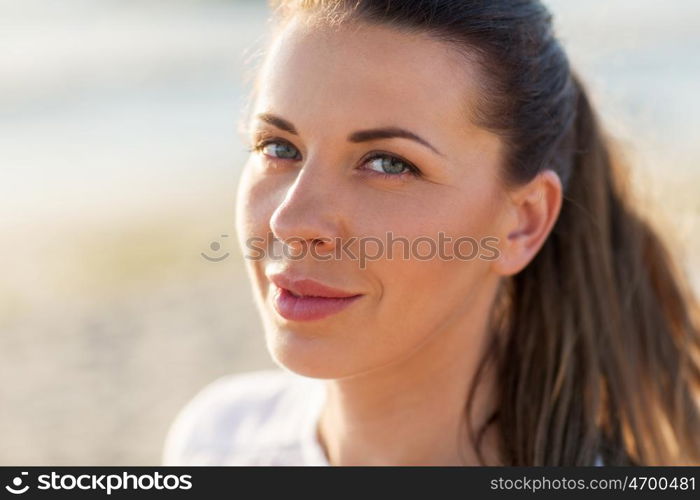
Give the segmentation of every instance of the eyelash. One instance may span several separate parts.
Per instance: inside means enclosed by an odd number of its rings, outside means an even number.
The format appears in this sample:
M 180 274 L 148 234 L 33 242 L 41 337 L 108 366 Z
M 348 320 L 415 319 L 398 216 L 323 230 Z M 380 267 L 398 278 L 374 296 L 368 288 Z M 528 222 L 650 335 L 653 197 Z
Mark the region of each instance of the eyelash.
M 408 168 L 404 172 L 396 174 L 391 174 L 375 171 L 377 170 L 367 169 L 372 175 L 376 175 L 385 178 L 393 179 L 394 180 L 399 179 L 408 174 L 414 177 L 421 177 L 421 171 L 416 166 L 400 157 L 392 154 L 375 152 L 363 161 L 363 165 L 377 158 L 390 158 L 398 161 L 404 164 Z M 259 142 L 252 147 L 245 149 L 251 153 L 260 153 L 266 145 L 277 143 L 282 143 L 298 149 L 286 140 L 274 138 L 276 139 L 267 139 Z M 288 160 L 299 161 L 295 159 L 270 157 L 277 160 Z

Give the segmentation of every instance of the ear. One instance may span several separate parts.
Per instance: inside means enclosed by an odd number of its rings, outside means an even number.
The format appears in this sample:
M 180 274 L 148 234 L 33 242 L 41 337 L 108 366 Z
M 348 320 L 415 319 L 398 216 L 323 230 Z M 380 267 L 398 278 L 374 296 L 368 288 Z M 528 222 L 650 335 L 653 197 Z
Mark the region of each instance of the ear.
M 541 172 L 531 181 L 512 190 L 509 196 L 509 215 L 504 230 L 505 237 L 500 246 L 500 257 L 493 262 L 494 270 L 500 275 L 506 276 L 517 274 L 531 261 L 544 243 L 558 217 L 562 204 L 563 190 L 559 176 L 553 171 L 548 169 Z

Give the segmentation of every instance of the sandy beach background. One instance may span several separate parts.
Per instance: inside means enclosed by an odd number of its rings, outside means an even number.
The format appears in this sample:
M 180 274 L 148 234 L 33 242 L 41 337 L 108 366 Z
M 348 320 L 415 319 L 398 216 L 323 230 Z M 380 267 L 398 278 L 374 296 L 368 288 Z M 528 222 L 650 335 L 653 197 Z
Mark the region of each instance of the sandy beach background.
M 223 374 L 271 367 L 235 238 L 234 215 L 236 181 L 246 154 L 236 129 L 245 101 L 248 71 L 265 39 L 267 10 L 263 1 L 187 0 L 0 0 L 0 397 L 0 465 L 158 465 L 166 430 L 177 410 L 205 384 Z M 586 2 L 550 0 L 564 43 L 588 83 L 611 131 L 626 150 L 644 206 L 674 239 L 674 248 L 696 286 L 700 290 L 700 140 L 700 64 L 696 55 L 700 52 L 700 2 L 676 0 L 659 12 L 658 2 L 622 0 Z M 206 261 L 200 253 L 231 256 L 218 263 Z

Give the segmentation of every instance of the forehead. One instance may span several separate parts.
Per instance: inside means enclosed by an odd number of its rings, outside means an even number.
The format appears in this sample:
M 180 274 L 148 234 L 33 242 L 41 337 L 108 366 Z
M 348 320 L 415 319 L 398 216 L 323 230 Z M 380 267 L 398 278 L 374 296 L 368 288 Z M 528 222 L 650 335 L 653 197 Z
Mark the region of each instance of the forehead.
M 278 113 L 295 122 L 303 136 L 305 127 L 320 123 L 344 133 L 350 127 L 375 126 L 379 124 L 399 124 L 425 133 L 436 128 L 462 133 L 470 126 L 468 110 L 477 102 L 478 93 L 477 66 L 449 45 L 422 34 L 405 33 L 389 27 L 354 23 L 335 27 L 306 25 L 301 19 L 293 19 L 285 26 L 272 43 L 260 76 L 257 109 Z

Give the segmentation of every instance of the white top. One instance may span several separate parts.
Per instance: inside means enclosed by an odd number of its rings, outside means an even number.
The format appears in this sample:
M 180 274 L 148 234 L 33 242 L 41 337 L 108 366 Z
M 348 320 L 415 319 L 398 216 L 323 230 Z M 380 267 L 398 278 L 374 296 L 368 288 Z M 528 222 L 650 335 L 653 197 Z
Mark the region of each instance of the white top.
M 324 381 L 305 377 L 281 370 L 267 370 L 240 374 L 225 375 L 205 386 L 177 415 L 167 434 L 162 460 L 165 465 L 329 465 L 316 436 L 316 427 L 325 398 Z
M 266 370 L 240 374 L 225 375 L 205 386 L 177 415 L 167 434 L 162 459 L 165 466 L 224 465 L 289 465 L 328 466 L 328 462 L 316 436 L 316 428 L 325 399 L 324 381 L 300 376 L 283 370 Z M 594 465 L 604 465 L 598 456 Z

